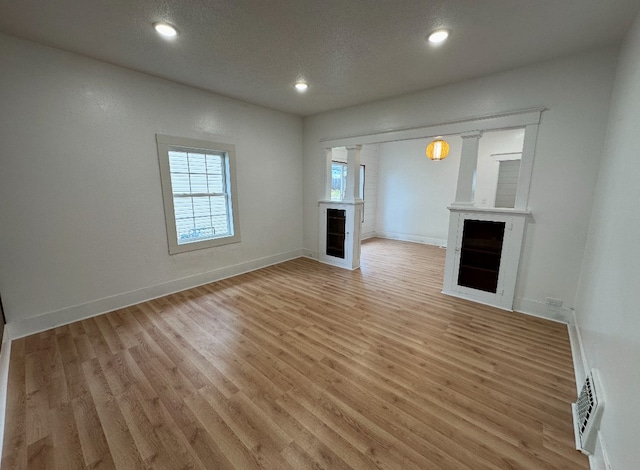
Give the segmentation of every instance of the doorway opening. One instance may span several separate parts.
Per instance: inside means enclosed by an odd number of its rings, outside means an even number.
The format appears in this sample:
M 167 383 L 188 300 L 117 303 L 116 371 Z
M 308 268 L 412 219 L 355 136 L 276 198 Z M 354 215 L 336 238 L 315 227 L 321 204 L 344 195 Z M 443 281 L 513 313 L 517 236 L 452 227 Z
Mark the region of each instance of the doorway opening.
M 523 234 L 524 224 L 503 221 L 503 215 L 525 217 L 529 214 L 526 209 L 537 130 L 542 108 L 437 125 L 321 141 L 326 161 L 325 200 L 321 201 L 321 232 L 328 227 L 323 218 L 331 203 L 341 202 L 354 217 L 346 216 L 346 264 L 332 258 L 326 254 L 325 232 L 321 234 L 320 260 L 351 269 L 359 268 L 361 242 L 372 237 L 385 238 L 434 245 L 447 248 L 447 260 L 450 256 L 448 247 L 461 240 L 454 231 L 463 229 L 453 225 L 450 210 L 484 214 L 481 220 L 493 219 L 489 214 L 501 215 L 495 218 L 497 226 L 522 228 L 522 233 L 510 237 L 508 252 L 510 270 L 518 265 Z M 466 269 L 449 275 L 449 283 L 465 289 L 504 295 L 506 282 L 500 272 L 503 259 L 501 244 L 491 267 L 473 266 L 464 263 L 474 259 L 469 254 L 461 265 L 457 255 L 455 262 L 447 262 L 445 269 Z M 428 160 L 425 155 L 426 146 L 436 137 L 445 139 L 450 145 L 449 157 L 439 161 Z M 443 287 L 443 292 L 463 297 L 465 291 Z M 481 268 L 487 270 L 481 281 L 475 280 L 471 270 L 475 269 L 477 279 Z M 499 306 L 508 308 L 513 296 L 508 294 Z M 499 304 L 496 299 L 482 297 L 484 303 Z M 456 213 L 457 220 L 471 219 L 466 214 Z M 480 257 L 489 258 L 491 253 L 483 253 Z

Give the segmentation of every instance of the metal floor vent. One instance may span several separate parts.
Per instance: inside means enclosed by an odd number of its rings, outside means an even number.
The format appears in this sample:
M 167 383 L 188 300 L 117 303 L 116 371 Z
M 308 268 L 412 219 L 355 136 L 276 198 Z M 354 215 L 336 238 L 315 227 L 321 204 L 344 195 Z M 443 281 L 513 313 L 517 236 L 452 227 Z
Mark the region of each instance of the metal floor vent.
M 592 369 L 586 378 L 578 398 L 577 402 L 572 404 L 576 449 L 588 455 L 592 455 L 595 449 L 596 438 L 604 405 L 598 375 L 596 370 Z

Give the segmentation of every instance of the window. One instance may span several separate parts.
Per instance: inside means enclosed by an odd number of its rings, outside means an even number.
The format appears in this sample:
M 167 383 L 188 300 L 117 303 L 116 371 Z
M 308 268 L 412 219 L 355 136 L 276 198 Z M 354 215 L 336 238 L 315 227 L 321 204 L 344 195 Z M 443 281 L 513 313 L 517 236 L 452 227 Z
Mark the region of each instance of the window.
M 240 242 L 235 179 L 235 145 L 202 141 L 161 135 L 157 135 L 157 140 L 168 241 L 170 254 Z
M 347 164 L 342 162 L 332 162 L 331 173 L 331 201 L 340 201 L 345 199 L 347 172 Z M 365 169 L 365 165 L 360 165 L 360 178 L 359 197 L 364 200 Z
M 331 201 L 339 201 L 344 199 L 346 188 L 346 183 L 347 165 L 344 163 L 332 162 L 331 171 Z

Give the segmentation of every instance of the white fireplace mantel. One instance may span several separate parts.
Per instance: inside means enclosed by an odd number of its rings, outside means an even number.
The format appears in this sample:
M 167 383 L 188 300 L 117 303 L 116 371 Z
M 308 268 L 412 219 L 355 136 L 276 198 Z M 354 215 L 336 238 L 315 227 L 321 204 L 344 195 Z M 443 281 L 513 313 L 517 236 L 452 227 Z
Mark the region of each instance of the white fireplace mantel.
M 519 216 L 531 216 L 531 211 L 525 210 L 521 210 L 510 208 L 500 208 L 482 207 L 478 207 L 466 205 L 458 205 L 452 204 L 446 208 L 452 212 L 463 212 L 484 213 L 507 214 Z

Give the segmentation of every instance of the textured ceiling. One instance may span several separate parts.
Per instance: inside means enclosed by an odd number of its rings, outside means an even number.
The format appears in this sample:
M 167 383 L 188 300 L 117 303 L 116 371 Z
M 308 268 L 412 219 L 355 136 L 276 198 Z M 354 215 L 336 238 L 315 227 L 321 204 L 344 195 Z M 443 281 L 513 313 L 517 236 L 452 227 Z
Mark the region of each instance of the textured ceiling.
M 320 112 L 411 92 L 500 71 L 620 41 L 640 7 L 637 0 L 228 0 L 0 0 L 0 31 L 252 103 L 305 116 Z M 166 21 L 175 25 L 180 33 L 177 39 L 168 42 L 157 35 L 150 25 L 156 21 Z M 434 48 L 425 41 L 428 32 L 441 27 L 451 29 L 451 36 L 446 43 Z M 311 86 L 305 94 L 298 94 L 291 85 L 299 78 L 305 78 Z

